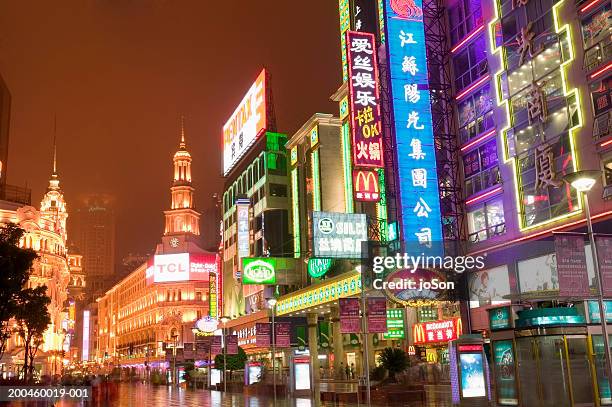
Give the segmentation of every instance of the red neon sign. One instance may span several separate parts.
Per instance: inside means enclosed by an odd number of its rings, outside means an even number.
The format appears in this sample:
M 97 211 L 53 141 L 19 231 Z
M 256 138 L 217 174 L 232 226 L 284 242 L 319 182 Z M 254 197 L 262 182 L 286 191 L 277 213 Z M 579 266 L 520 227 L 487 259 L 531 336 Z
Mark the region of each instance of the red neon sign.
M 379 177 L 377 171 L 365 170 L 353 170 L 353 181 L 355 196 L 356 201 L 370 202 L 376 202 L 380 200 Z
M 451 319 L 426 322 L 413 325 L 413 336 L 415 344 L 424 344 L 440 342 L 445 342 L 457 339 L 462 333 L 462 324 L 460 316 Z
M 352 141 L 353 163 L 357 167 L 383 168 L 382 142 L 382 123 L 380 109 L 379 82 L 377 60 L 375 44 L 375 38 L 373 34 L 363 32 L 347 31 L 347 49 L 349 80 L 349 91 L 350 113 L 352 129 Z

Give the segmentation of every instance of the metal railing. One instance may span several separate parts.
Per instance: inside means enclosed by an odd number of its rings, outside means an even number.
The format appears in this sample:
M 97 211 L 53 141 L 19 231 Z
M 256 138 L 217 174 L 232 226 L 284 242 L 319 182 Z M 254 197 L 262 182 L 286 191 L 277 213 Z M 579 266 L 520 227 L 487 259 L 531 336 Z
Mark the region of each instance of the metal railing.
M 612 133 L 612 110 L 605 113 L 596 117 L 595 117 L 593 125 L 593 138 L 597 140 L 598 139 L 605 137 Z
M 475 243 L 486 240 L 499 235 L 505 234 L 506 230 L 506 226 L 505 223 L 500 223 L 475 232 L 469 234 L 468 238 L 471 243 Z M 485 238 L 481 238 L 482 235 Z
M 584 69 L 586 73 L 589 73 L 610 60 L 612 56 L 612 42 L 609 38 L 600 42 L 585 50 L 584 55 Z

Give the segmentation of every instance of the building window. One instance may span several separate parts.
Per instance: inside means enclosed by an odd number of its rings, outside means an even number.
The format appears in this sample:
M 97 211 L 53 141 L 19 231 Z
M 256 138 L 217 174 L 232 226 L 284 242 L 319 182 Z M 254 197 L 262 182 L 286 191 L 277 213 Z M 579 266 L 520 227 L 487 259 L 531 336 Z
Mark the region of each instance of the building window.
M 473 30 L 483 23 L 481 11 L 481 4 L 480 0 L 460 0 L 454 5 L 449 7 L 449 12 L 448 10 L 450 28 L 451 44 L 455 44 L 458 42 Z
M 282 184 L 269 183 L 270 191 L 270 196 L 275 197 L 287 197 L 287 186 Z
M 588 73 L 603 63 L 608 61 L 612 55 L 612 38 L 611 34 L 612 26 L 612 12 L 610 2 L 604 2 L 604 6 L 600 8 L 586 18 L 581 23 L 585 51 L 584 56 L 584 67 Z
M 488 202 L 478 208 L 468 212 L 468 237 L 471 242 L 478 242 L 486 240 L 492 237 L 500 235 L 505 233 L 505 223 L 503 203 L 502 199 Z
M 520 177 L 520 198 L 522 205 L 522 214 L 525 227 L 540 223 L 577 210 L 578 203 L 575 190 L 561 180 L 562 176 L 572 171 L 572 158 L 570 154 L 569 136 L 566 132 L 555 141 L 533 147 L 518 157 L 518 169 Z
M 590 85 L 591 97 L 593 109 L 595 115 L 593 133 L 593 137 L 597 139 L 608 136 L 611 132 L 612 128 L 612 118 L 609 111 L 612 104 L 612 77 L 596 82 Z
M 465 181 L 465 195 L 469 196 L 485 189 L 501 183 L 501 178 L 498 165 L 497 145 L 495 138 L 487 143 L 463 156 L 463 160 Z
M 488 83 L 475 93 L 469 96 L 458 104 L 459 128 L 460 141 L 462 144 L 491 129 L 495 126 L 493 115 L 493 98 L 491 94 L 491 85 Z
M 459 91 L 465 88 L 481 77 L 488 73 L 488 66 L 485 36 L 481 34 L 470 44 L 453 58 L 456 91 Z

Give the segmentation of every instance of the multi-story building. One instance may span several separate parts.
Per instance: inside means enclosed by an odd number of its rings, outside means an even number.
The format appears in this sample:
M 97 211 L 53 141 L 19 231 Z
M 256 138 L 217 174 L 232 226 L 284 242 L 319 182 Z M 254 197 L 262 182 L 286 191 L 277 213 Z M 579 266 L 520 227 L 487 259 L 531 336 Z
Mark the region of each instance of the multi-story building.
M 36 251 L 39 257 L 35 260 L 28 283 L 28 287 L 47 286 L 47 294 L 51 300 L 48 309 L 51 319 L 51 323 L 43 336 L 43 341 L 35 360 L 36 369 L 43 374 L 57 374 L 57 362 L 56 358 L 59 351 L 63 350 L 67 334 L 65 327 L 68 316 L 66 312 L 67 289 L 71 278 L 66 246 L 67 235 L 66 230 L 67 208 L 56 168 L 56 161 L 54 155 L 53 172 L 47 190 L 40 204 L 40 210 L 28 205 L 24 206 L 22 202 L 1 201 L 0 224 L 14 223 L 26 231 L 20 242 L 21 247 L 30 248 Z M 21 339 L 15 334 L 9 341 L 3 357 L 3 371 L 16 373 L 23 360 L 23 350 Z
M 165 349 L 168 345 L 182 348 L 191 346 L 195 340 L 192 329 L 201 317 L 219 314 L 216 292 L 211 296 L 210 287 L 218 287 L 218 258 L 216 253 L 207 252 L 200 247 L 200 214 L 195 207 L 191 168 L 192 158 L 186 147 L 183 131 L 180 146 L 173 159 L 173 180 L 171 188 L 171 208 L 164 211 L 165 221 L 164 234 L 153 255 L 113 286 L 101 297 L 97 299 L 96 327 L 94 332 L 97 342 L 94 358 L 106 366 L 136 367 L 142 375 L 146 370 L 153 369 L 164 372 L 168 366 Z M 182 364 L 185 359 L 179 358 L 177 363 Z
M 0 78 L 0 194 L 6 182 L 6 177 L 8 156 L 9 140 L 10 116 L 11 97 L 10 92 L 1 75 Z
M 83 257 L 75 246 L 69 246 L 68 251 L 68 261 L 70 273 L 70 279 L 67 287 L 68 293 L 68 301 L 67 305 L 68 311 L 68 317 L 65 322 L 64 328 L 69 336 L 68 347 L 66 354 L 68 359 L 71 361 L 81 360 L 82 352 L 82 345 L 83 315 L 83 311 L 88 308 L 88 303 L 86 297 L 86 274 L 83 268 Z
M 113 205 L 113 198 L 106 194 L 90 194 L 80 197 L 78 206 L 73 212 L 69 224 L 71 243 L 77 247 L 83 256 L 83 267 L 87 274 L 88 283 L 87 292 L 88 297 L 92 302 L 95 297 L 103 294 L 108 287 L 114 282 L 115 266 L 115 260 L 116 222 Z

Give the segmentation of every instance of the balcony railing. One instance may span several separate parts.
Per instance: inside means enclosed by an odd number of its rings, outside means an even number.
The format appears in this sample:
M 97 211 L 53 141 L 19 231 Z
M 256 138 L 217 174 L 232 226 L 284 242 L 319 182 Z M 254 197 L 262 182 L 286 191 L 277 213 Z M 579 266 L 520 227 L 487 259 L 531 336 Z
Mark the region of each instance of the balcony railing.
M 475 243 L 483 241 L 491 238 L 497 236 L 505 234 L 506 230 L 506 226 L 505 223 L 501 223 L 469 234 L 468 238 L 471 243 Z
M 493 114 L 493 110 L 492 110 L 477 118 L 471 122 L 466 126 L 459 129 L 459 133 L 460 143 L 464 144 L 471 140 L 476 138 L 491 129 L 495 126 L 494 118 Z
M 0 200 L 8 201 L 17 203 L 25 205 L 31 205 L 31 190 L 28 188 L 5 184 L 0 186 Z
M 465 193 L 467 197 L 469 197 L 485 189 L 489 188 L 493 186 L 501 183 L 501 178 L 499 170 L 499 167 L 495 166 L 479 173 L 465 180 Z
M 612 42 L 609 38 L 605 40 L 600 42 L 591 47 L 584 52 L 584 69 L 586 73 L 590 73 L 602 65 L 610 60 L 612 56 Z

